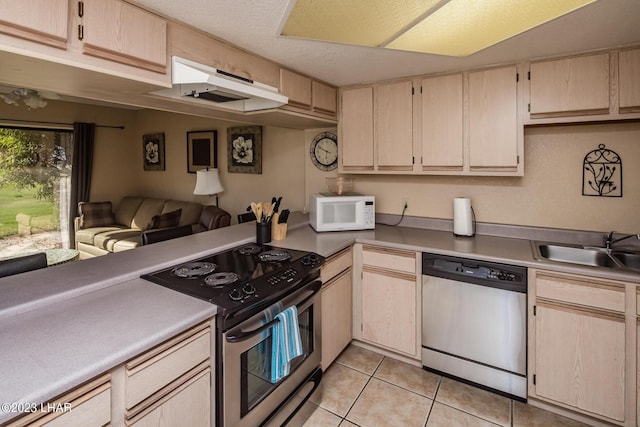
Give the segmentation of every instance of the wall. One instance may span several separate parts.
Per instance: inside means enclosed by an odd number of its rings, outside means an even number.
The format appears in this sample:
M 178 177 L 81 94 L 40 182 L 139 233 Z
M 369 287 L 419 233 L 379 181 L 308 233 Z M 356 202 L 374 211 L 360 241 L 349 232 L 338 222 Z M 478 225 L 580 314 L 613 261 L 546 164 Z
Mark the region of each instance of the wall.
M 18 125 L 17 120 L 69 123 L 68 129 L 74 121 L 92 122 L 105 125 L 125 125 L 125 130 L 104 128 L 96 128 L 94 167 L 91 197 L 92 201 L 111 200 L 116 206 L 124 195 L 144 195 L 152 197 L 163 197 L 209 204 L 215 203 L 212 197 L 192 195 L 197 175 L 187 173 L 187 155 L 186 132 L 196 130 L 218 130 L 218 164 L 221 182 L 226 191 L 219 196 L 219 206 L 231 213 L 234 223 L 237 213 L 243 212 L 252 201 L 271 201 L 272 196 L 283 196 L 282 209 L 303 210 L 305 201 L 304 131 L 272 127 L 263 127 L 263 157 L 262 174 L 227 173 L 227 143 L 226 128 L 239 124 L 217 120 L 149 110 L 132 110 L 58 101 L 49 101 L 49 106 L 32 111 L 0 102 L 0 123 Z M 143 171 L 142 134 L 165 132 L 165 171 Z
M 457 196 L 471 197 L 478 221 L 485 222 L 583 230 L 637 233 L 640 229 L 640 123 L 603 124 L 526 128 L 525 133 L 525 176 L 512 178 L 424 176 L 380 176 L 354 175 L 357 191 L 377 196 L 377 212 L 401 214 L 403 197 L 409 199 L 408 215 L 450 219 L 452 215 L 452 199 Z M 252 201 L 269 201 L 272 196 L 283 195 L 283 209 L 304 210 L 310 194 L 325 191 L 325 178 L 338 175 L 336 171 L 324 172 L 314 167 L 309 156 L 309 144 L 319 132 L 336 130 L 331 128 L 302 131 L 271 127 L 263 127 L 263 175 L 227 173 L 226 128 L 237 124 L 217 120 L 146 110 L 128 110 L 83 104 L 49 101 L 47 108 L 29 111 L 24 107 L 15 107 L 0 102 L 0 118 L 5 124 L 15 120 L 31 120 L 68 123 L 83 121 L 106 125 L 125 125 L 125 130 L 97 128 L 92 200 L 111 200 L 117 203 L 124 194 L 137 194 L 213 203 L 209 197 L 192 195 L 196 175 L 187 173 L 186 131 L 217 129 L 220 177 L 226 192 L 219 196 L 220 206 L 235 216 Z M 581 196 L 583 157 L 601 143 L 618 152 L 623 160 L 623 198 Z M 165 131 L 166 170 L 161 172 L 142 170 L 142 134 Z
M 630 233 L 640 233 L 640 123 L 619 123 L 525 128 L 525 177 L 457 177 L 435 176 L 380 176 L 354 175 L 356 192 L 376 195 L 376 211 L 380 213 L 401 214 L 403 197 L 409 199 L 407 215 L 451 219 L 453 214 L 452 201 L 454 197 L 471 197 L 478 222 L 483 222 L 595 231 L 616 231 Z M 599 144 L 604 144 L 621 155 L 623 170 L 623 198 L 582 196 L 582 166 L 584 157 L 588 152 L 597 148 Z M 315 175 L 307 174 L 310 179 L 317 180 Z
M 283 196 L 281 209 L 302 210 L 304 206 L 305 194 L 305 165 L 302 159 L 305 150 L 304 139 L 304 131 L 272 127 L 262 127 L 263 155 L 262 174 L 228 173 L 227 168 L 227 128 L 238 124 L 212 119 L 148 110 L 140 110 L 137 114 L 131 154 L 135 159 L 135 170 L 139 194 L 157 197 L 165 197 L 197 202 L 205 204 L 214 204 L 214 198 L 192 195 L 196 180 L 196 175 L 187 172 L 187 132 L 201 130 L 217 130 L 218 140 L 218 167 L 221 182 L 225 190 L 219 197 L 219 206 L 230 213 L 235 224 L 237 214 L 243 212 L 251 202 L 270 202 L 273 196 Z M 166 171 L 144 171 L 142 156 L 142 134 L 165 132 Z
M 0 123 L 4 125 L 27 126 L 36 124 L 19 122 L 19 120 L 40 122 L 43 127 L 47 127 L 72 129 L 72 123 L 76 121 L 94 123 L 98 125 L 125 126 L 125 130 L 100 127 L 96 127 L 95 138 L 95 154 L 91 200 L 118 200 L 123 192 L 135 191 L 134 168 L 134 159 L 130 154 L 130 143 L 133 133 L 136 111 L 91 105 L 49 100 L 47 106 L 41 109 L 29 110 L 23 105 L 16 107 L 0 101 Z M 66 122 L 67 126 L 54 124 Z

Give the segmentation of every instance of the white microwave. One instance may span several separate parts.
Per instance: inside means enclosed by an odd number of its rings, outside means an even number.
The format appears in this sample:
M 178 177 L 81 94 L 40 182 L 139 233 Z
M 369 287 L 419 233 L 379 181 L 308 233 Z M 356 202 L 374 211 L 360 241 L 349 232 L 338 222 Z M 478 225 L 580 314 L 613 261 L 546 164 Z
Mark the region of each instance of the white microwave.
M 338 196 L 334 194 L 322 194 L 317 194 L 311 195 L 309 212 L 310 224 L 317 232 L 332 231 L 375 229 L 375 196 L 353 195 Z

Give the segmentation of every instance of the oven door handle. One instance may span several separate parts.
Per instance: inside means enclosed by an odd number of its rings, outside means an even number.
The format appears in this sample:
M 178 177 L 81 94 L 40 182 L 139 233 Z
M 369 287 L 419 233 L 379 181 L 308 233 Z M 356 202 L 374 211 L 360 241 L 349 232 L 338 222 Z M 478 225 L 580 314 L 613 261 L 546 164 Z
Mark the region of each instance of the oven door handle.
M 244 341 L 256 335 L 261 333 L 275 325 L 279 321 L 278 317 L 263 325 L 255 329 L 248 331 L 239 331 L 239 333 L 226 336 L 226 341 L 230 343 L 236 343 Z M 320 292 L 322 285 L 322 281 L 316 280 L 295 292 L 286 299 L 289 299 L 298 294 L 311 292 L 312 293 L 301 301 L 295 304 L 299 312 L 303 310 L 306 303 L 311 300 L 314 296 Z

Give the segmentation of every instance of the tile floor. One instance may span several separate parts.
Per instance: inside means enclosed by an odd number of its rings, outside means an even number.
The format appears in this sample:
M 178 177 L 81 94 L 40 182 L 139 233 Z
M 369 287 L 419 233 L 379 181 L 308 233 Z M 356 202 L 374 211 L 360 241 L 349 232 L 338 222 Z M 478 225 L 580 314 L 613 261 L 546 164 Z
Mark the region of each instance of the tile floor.
M 350 344 L 324 374 L 321 388 L 314 394 L 289 426 L 320 427 L 377 427 L 392 426 L 396 427 L 517 426 L 532 426 L 577 427 L 583 424 L 490 392 L 452 380 Z

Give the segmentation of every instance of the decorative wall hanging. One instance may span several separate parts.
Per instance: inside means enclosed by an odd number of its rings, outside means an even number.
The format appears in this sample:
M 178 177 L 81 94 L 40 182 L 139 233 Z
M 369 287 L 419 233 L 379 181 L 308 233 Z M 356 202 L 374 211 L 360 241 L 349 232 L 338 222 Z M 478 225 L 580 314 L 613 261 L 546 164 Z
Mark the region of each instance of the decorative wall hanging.
M 598 149 L 591 151 L 585 156 L 583 164 L 583 185 L 582 194 L 588 196 L 615 197 L 622 197 L 622 164 L 620 156 L 614 151 L 606 148 L 604 144 L 599 144 Z
M 199 131 L 187 132 L 187 161 L 188 173 L 196 173 L 197 170 L 209 168 L 217 168 L 217 131 L 214 130 L 210 131 Z
M 145 171 L 165 171 L 165 140 L 164 133 L 157 133 L 155 134 L 147 134 L 143 135 L 143 162 Z
M 261 126 L 247 126 L 245 127 L 235 127 L 227 129 L 228 143 L 227 151 L 228 155 L 228 171 L 234 173 L 243 173 L 262 174 L 262 130 Z

